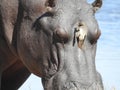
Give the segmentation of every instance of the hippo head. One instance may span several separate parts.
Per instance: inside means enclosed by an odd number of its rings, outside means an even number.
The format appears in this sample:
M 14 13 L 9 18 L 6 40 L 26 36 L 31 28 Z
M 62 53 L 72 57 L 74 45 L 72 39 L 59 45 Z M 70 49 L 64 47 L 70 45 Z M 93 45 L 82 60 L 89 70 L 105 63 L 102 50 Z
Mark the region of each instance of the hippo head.
M 37 1 L 29 0 L 21 0 L 19 3 L 18 17 L 17 30 L 18 30 L 17 35 L 17 49 L 20 57 L 23 62 L 28 69 L 33 73 L 42 78 L 42 82 L 45 90 L 99 90 L 96 88 L 100 88 L 100 90 L 103 90 L 100 74 L 96 71 L 95 62 L 96 47 L 97 39 L 98 39 L 100 35 L 100 31 L 96 20 L 94 15 L 97 9 L 101 7 L 102 1 L 100 0 L 96 0 L 93 4 L 89 4 L 84 0 L 46 0 L 48 1 L 42 0 L 35 0 Z

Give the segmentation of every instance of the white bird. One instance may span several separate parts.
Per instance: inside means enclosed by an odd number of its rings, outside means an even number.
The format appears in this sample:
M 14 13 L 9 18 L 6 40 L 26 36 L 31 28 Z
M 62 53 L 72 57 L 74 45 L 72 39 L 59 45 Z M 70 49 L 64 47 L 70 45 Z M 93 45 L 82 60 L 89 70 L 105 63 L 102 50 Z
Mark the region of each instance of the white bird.
M 79 48 L 82 48 L 82 46 L 84 42 L 85 38 L 87 35 L 88 30 L 86 25 L 84 25 L 86 24 L 82 22 L 80 23 L 79 23 L 75 29 L 74 34 L 74 39 L 73 46 L 75 42 L 75 37 L 77 39 L 77 43 Z

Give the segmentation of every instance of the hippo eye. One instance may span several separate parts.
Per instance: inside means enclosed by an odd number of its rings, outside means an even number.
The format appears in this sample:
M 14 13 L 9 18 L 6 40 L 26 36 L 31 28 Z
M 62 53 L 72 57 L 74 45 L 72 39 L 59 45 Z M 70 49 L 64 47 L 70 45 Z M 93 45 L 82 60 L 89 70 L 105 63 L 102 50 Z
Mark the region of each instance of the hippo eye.
M 55 0 L 47 0 L 45 4 L 45 6 L 50 7 L 55 7 Z

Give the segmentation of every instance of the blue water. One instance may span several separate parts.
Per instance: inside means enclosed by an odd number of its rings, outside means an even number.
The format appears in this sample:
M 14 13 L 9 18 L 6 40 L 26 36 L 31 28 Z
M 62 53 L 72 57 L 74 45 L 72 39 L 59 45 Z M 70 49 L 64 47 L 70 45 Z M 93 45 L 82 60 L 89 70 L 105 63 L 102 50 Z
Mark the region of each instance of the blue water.
M 120 90 L 120 0 L 103 0 L 103 5 L 101 9 L 96 13 L 96 19 L 98 20 L 99 26 L 101 30 L 102 34 L 98 42 L 98 45 L 96 59 L 96 65 L 97 69 L 101 74 L 102 76 L 105 89 L 106 90 L 114 90 L 111 88 L 115 87 L 117 89 L 115 90 Z M 27 80 L 27 82 L 18 90 L 43 90 L 41 85 L 40 80 L 39 78 L 33 75 Z M 94 0 L 89 0 L 87 1 L 91 2 Z
M 103 3 L 103 5 L 99 12 L 96 15 L 96 17 L 99 23 L 100 28 L 102 32 L 102 34 L 98 42 L 98 47 L 96 61 L 96 65 L 98 70 L 101 74 L 102 75 L 104 84 L 105 90 L 111 90 L 112 87 L 114 87 L 117 89 L 115 90 L 120 90 L 120 0 L 104 0 Z

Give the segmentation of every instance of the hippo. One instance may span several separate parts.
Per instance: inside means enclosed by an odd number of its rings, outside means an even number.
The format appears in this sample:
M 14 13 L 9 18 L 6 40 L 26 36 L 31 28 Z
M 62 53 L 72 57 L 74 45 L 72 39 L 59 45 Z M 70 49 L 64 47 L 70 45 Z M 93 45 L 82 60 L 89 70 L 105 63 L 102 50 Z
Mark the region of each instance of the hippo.
M 102 0 L 96 0 L 92 3 L 89 3 L 85 0 L 9 0 L 11 1 L 4 0 L 0 0 L 0 90 L 17 90 L 25 81 L 29 76 L 32 73 L 42 78 L 42 82 L 44 90 L 104 90 L 101 75 L 97 72 L 95 64 L 95 58 L 96 54 L 97 42 L 101 34 L 97 21 L 95 18 L 95 14 L 98 9 L 102 6 Z

